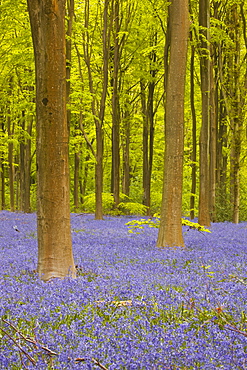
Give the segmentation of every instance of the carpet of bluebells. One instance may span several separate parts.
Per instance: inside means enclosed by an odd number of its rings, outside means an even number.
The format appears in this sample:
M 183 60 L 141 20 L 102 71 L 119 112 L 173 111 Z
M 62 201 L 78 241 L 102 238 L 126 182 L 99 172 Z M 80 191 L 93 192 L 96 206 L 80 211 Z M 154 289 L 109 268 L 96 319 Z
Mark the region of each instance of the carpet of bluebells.
M 74 257 L 78 272 L 77 279 L 54 280 L 46 283 L 39 279 L 36 272 L 37 254 L 36 215 L 1 211 L 0 216 L 0 251 L 1 255 L 0 274 L 0 369 L 130 369 L 158 370 L 193 369 L 247 369 L 247 257 L 247 224 L 216 223 L 211 226 L 211 233 L 203 233 L 184 227 L 185 249 L 160 249 L 155 246 L 158 230 L 146 226 L 141 233 L 129 233 L 126 223 L 131 217 L 106 217 L 101 221 L 96 221 L 90 214 L 71 214 Z

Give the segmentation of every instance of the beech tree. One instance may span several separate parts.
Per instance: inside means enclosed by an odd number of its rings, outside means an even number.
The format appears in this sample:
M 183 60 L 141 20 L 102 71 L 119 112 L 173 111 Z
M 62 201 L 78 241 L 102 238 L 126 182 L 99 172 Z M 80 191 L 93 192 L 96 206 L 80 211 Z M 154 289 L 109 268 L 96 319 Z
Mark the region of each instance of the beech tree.
M 199 0 L 199 24 L 201 27 L 201 56 L 200 60 L 201 82 L 202 106 L 202 122 L 199 142 L 200 154 L 200 178 L 199 201 L 199 212 L 198 219 L 199 223 L 206 226 L 210 226 L 209 197 L 210 188 L 209 179 L 209 147 L 208 143 L 209 139 L 209 123 L 210 115 L 209 117 L 210 99 L 210 71 L 209 48 L 208 41 L 209 43 L 209 19 L 210 13 L 209 4 L 209 0 Z
M 69 275 L 75 278 L 75 269 L 72 252 L 72 246 L 70 226 L 70 204 L 69 181 L 68 152 L 68 133 L 66 109 L 66 67 L 65 26 L 65 0 L 27 0 L 35 57 L 36 87 L 36 120 L 37 140 L 36 144 L 37 150 L 37 178 L 38 182 L 37 199 L 38 258 L 38 271 L 40 278 L 46 281 L 52 278 L 63 278 Z
M 173 0 L 171 3 L 169 24 L 170 30 L 170 61 L 168 69 L 168 74 L 165 113 L 165 153 L 163 194 L 162 203 L 160 225 L 157 243 L 157 247 L 184 247 L 184 242 L 182 232 L 182 224 L 181 220 L 182 212 L 182 196 L 183 174 L 184 127 L 184 100 L 187 52 L 187 47 L 189 26 L 188 17 L 188 0 Z

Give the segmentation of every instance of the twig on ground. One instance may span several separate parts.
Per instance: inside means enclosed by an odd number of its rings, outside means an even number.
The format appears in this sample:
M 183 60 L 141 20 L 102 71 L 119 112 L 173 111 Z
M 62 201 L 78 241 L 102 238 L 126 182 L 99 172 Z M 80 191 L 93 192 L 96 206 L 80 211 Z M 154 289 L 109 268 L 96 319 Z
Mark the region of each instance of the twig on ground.
M 33 339 L 29 337 L 24 336 L 23 333 L 10 322 L 2 318 L 2 321 L 6 324 L 10 326 L 15 332 L 15 333 L 19 335 L 22 340 L 33 345 L 35 349 L 41 348 L 42 350 L 46 351 L 49 356 L 58 356 L 58 353 L 39 343 L 37 339 L 38 338 Z M 17 346 L 20 352 L 21 359 L 21 363 L 23 368 L 27 369 L 24 363 L 23 364 L 22 354 L 24 354 L 33 365 L 37 365 L 35 359 L 31 356 L 30 356 L 26 350 L 22 348 L 15 338 L 12 337 L 7 331 L 2 328 L 0 328 L 3 333 Z M 97 366 L 104 370 L 108 370 L 105 366 L 96 359 L 92 357 L 91 361 Z M 83 362 L 87 360 L 84 358 L 77 358 L 73 361 L 76 363 Z
M 91 360 L 94 364 L 98 366 L 102 369 L 104 370 L 108 370 L 104 365 L 100 363 L 97 359 L 93 358 Z M 76 358 L 75 361 L 75 363 L 85 362 L 87 360 L 84 358 Z
M 0 328 L 2 332 L 6 335 L 7 335 L 8 338 L 13 341 L 18 348 L 30 361 L 34 365 L 36 364 L 35 360 L 25 351 L 13 337 L 7 332 L 2 328 Z

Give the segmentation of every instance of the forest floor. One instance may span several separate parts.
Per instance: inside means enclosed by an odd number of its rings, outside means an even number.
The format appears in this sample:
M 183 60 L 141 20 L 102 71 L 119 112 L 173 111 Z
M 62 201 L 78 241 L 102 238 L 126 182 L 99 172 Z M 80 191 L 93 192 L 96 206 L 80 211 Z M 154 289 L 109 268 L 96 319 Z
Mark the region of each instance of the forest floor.
M 0 248 L 1 254 L 0 277 L 0 369 L 108 369 L 172 370 L 179 369 L 247 369 L 247 224 L 216 223 L 211 226 L 211 233 L 203 233 L 184 227 L 185 249 L 160 249 L 155 246 L 158 230 L 147 226 L 139 233 L 129 233 L 126 223 L 134 217 L 106 217 L 101 221 L 96 221 L 91 214 L 71 214 L 74 258 L 78 271 L 77 279 L 54 280 L 47 283 L 42 282 L 36 274 L 37 254 L 36 215 L 1 211 L 0 216 Z

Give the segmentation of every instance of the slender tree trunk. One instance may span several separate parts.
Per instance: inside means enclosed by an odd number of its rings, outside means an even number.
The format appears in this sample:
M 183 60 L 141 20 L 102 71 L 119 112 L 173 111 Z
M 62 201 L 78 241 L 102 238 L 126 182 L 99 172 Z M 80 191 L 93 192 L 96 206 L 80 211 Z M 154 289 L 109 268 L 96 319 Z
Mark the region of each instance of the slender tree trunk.
M 208 39 L 209 41 L 209 0 L 199 0 L 199 25 L 204 28 L 201 31 L 201 56 L 200 60 L 201 80 L 202 108 L 202 121 L 199 144 L 200 152 L 200 178 L 199 201 L 199 209 L 198 222 L 203 225 L 210 226 L 209 196 L 210 187 L 209 180 L 209 122 L 210 114 L 209 116 L 210 98 L 210 75 L 209 52 Z
M 23 132 L 27 132 L 29 138 L 25 138 L 24 135 L 20 144 L 20 207 L 21 211 L 26 213 L 31 212 L 30 197 L 30 193 L 31 177 L 30 173 L 31 167 L 31 141 L 32 125 L 33 117 L 26 117 L 25 112 L 23 112 L 22 119 L 22 126 Z M 27 120 L 28 126 L 26 130 L 26 122 Z
M 80 154 L 79 152 L 75 152 L 74 155 L 74 204 L 75 212 L 77 212 L 79 208 L 79 178 L 80 160 Z
M 183 172 L 184 129 L 184 106 L 185 84 L 186 68 L 187 46 L 189 26 L 188 15 L 188 0 L 174 0 L 170 6 L 170 23 L 171 37 L 170 62 L 168 72 L 166 103 L 165 132 L 165 146 L 164 179 L 162 205 L 160 225 L 157 243 L 157 247 L 184 247 L 184 242 L 182 232 L 182 224 L 181 220 L 182 212 L 182 194 Z
M 240 46 L 239 23 L 239 12 L 238 5 L 236 4 L 231 6 L 229 18 L 230 36 L 234 44 L 235 48 L 230 56 L 230 65 L 231 67 L 230 72 L 232 75 L 230 79 L 231 83 L 232 115 L 232 132 L 230 169 L 231 187 L 232 218 L 233 223 L 239 223 L 240 190 L 240 165 L 241 143 L 242 119 L 242 112 L 240 104 L 240 90 L 241 86 L 240 77 L 240 70 L 239 66 L 240 62 Z
M 143 80 L 140 81 L 141 99 L 142 110 L 143 122 L 142 142 L 143 156 L 142 154 L 143 160 L 143 203 L 146 207 L 150 206 L 149 199 L 150 199 L 149 195 L 150 193 L 149 178 L 149 153 L 148 149 L 149 145 L 148 146 L 149 140 L 149 120 L 147 106 L 146 92 L 146 88 L 145 84 Z
M 40 277 L 46 281 L 52 278 L 70 276 L 75 277 L 75 269 L 72 251 L 72 247 L 70 223 L 70 203 L 69 180 L 68 149 L 68 131 L 66 109 L 66 66 L 65 43 L 65 0 L 43 0 L 28 0 L 28 6 L 33 40 L 35 59 L 36 85 L 37 165 L 37 178 L 38 182 L 37 197 L 38 249 L 38 272 Z
M 15 126 L 14 121 L 12 123 L 11 116 L 11 110 L 10 108 L 11 104 L 9 101 L 8 108 L 7 126 L 8 128 L 8 161 L 9 179 L 9 183 L 10 203 L 10 209 L 12 212 L 15 211 L 14 182 L 15 175 L 14 160 L 14 146 L 13 142 L 14 136 L 14 130 Z M 9 95 L 11 95 L 12 91 L 13 78 L 11 76 L 9 83 Z
M 197 123 L 196 119 L 195 100 L 194 96 L 195 92 L 194 83 L 194 68 L 195 52 L 195 48 L 193 44 L 192 44 L 191 48 L 190 71 L 190 99 L 192 119 L 192 146 L 191 163 L 192 161 L 191 168 L 192 168 L 191 177 L 192 181 L 191 186 L 190 209 L 190 218 L 193 220 L 195 217 L 195 206 L 196 184 L 196 171 L 197 149 L 197 137 L 196 133 Z M 190 32 L 191 41 L 192 39 L 192 32 Z
M 216 94 L 215 78 L 214 71 L 214 52 L 212 48 L 211 50 L 210 73 L 210 143 L 209 147 L 210 153 L 209 176 L 210 192 L 209 202 L 211 221 L 214 222 L 216 221 L 216 156 L 217 150 L 216 152 L 217 140 L 217 126 L 216 99 L 217 101 Z
M 4 167 L 4 163 L 2 161 L 2 157 L 0 160 L 0 164 L 1 180 L 1 210 L 4 210 L 5 208 L 5 178 L 4 174 L 5 170 Z
M 106 0 L 104 4 L 104 9 L 103 20 L 104 24 L 103 35 L 103 71 L 102 93 L 100 102 L 99 119 L 95 121 L 96 129 L 96 158 L 95 181 L 96 206 L 95 215 L 95 219 L 103 219 L 103 204 L 102 200 L 103 184 L 103 160 L 104 146 L 103 125 L 105 113 L 105 107 L 106 99 L 108 88 L 108 72 L 109 58 L 110 38 L 110 34 L 111 26 L 108 21 L 108 14 L 109 0 Z
M 95 171 L 95 202 L 96 200 L 95 219 L 99 220 L 103 218 L 103 204 L 102 200 L 103 184 L 103 161 L 104 145 L 103 127 L 105 112 L 105 108 L 108 86 L 108 71 L 109 59 L 110 37 L 111 24 L 109 26 L 108 16 L 109 0 L 104 1 L 103 24 L 102 42 L 103 46 L 103 58 L 102 81 L 102 91 L 99 105 L 95 93 L 91 65 L 91 51 L 90 39 L 88 31 L 89 23 L 89 0 L 85 1 L 85 30 L 83 47 L 84 49 L 84 57 L 88 73 L 89 85 L 89 89 L 92 96 L 92 101 L 91 105 L 94 118 L 96 134 L 96 154 L 92 149 L 92 145 L 88 142 L 91 149 L 96 160 Z M 78 51 L 77 50 L 78 60 L 80 60 Z M 99 110 L 95 109 L 98 104 L 99 106 Z
M 119 205 L 120 199 L 120 194 L 119 196 L 120 188 L 120 114 L 119 91 L 119 87 L 120 83 L 119 79 L 120 59 L 120 46 L 119 35 L 120 29 L 119 0 L 115 0 L 113 3 L 113 28 L 114 36 L 113 59 L 112 88 L 112 191 L 114 198 L 115 206 Z
M 0 152 L 0 168 L 1 190 L 1 210 L 4 210 L 5 208 L 5 174 L 4 157 L 4 151 Z M 1 130 L 3 133 L 5 132 L 4 123 L 2 112 L 1 110 Z
M 124 128 L 123 149 L 123 181 L 122 190 L 125 195 L 129 196 L 130 190 L 130 114 L 128 104 L 129 106 L 129 102 L 127 101 L 123 120 Z

